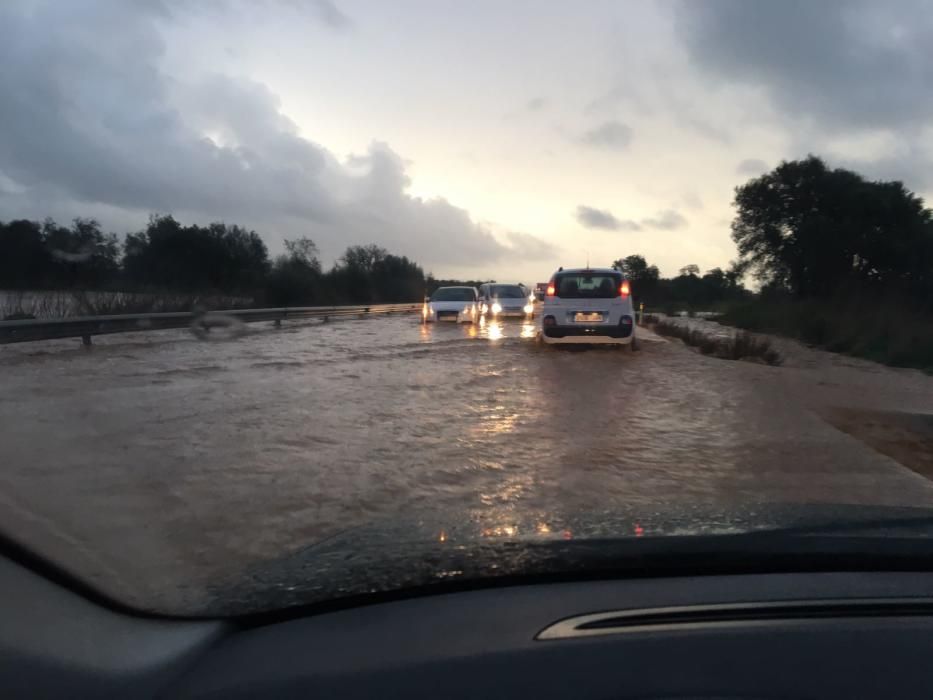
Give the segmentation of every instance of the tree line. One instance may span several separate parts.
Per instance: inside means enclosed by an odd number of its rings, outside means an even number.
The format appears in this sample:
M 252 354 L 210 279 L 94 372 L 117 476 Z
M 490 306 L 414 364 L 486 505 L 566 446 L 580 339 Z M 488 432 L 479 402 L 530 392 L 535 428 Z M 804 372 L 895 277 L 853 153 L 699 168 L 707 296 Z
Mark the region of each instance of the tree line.
M 851 170 L 829 167 L 821 158 L 811 155 L 804 159 L 782 162 L 776 168 L 735 188 L 734 215 L 730 231 L 739 255 L 726 271 L 716 267 L 701 275 L 697 265 L 686 265 L 675 278 L 660 278 L 658 268 L 636 254 L 615 261 L 613 266 L 625 272 L 633 282 L 636 298 L 653 307 L 677 304 L 695 308 L 749 300 L 753 296 L 764 301 L 788 304 L 805 301 L 855 303 L 883 299 L 927 313 L 933 310 L 933 214 L 921 198 L 898 181 L 872 181 Z M 741 283 L 749 275 L 759 282 L 760 292 L 754 296 Z
M 891 297 L 929 311 L 933 309 L 933 213 L 924 206 L 924 201 L 898 181 L 871 181 L 850 170 L 829 167 L 822 159 L 812 155 L 802 160 L 782 162 L 777 168 L 736 188 L 734 203 L 736 213 L 730 229 L 740 257 L 735 266 L 740 273 L 751 272 L 760 282 L 763 297 L 783 297 L 794 300 Z
M 670 313 L 684 309 L 711 310 L 722 307 L 725 303 L 739 301 L 749 298 L 751 294 L 743 285 L 740 272 L 734 268 L 724 271 L 718 266 L 700 275 L 700 268 L 694 264 L 685 265 L 674 278 L 662 278 L 656 265 L 650 265 L 642 255 L 633 254 L 613 262 L 612 267 L 622 272 L 631 282 L 635 300 L 652 310 L 661 310 Z
M 285 241 L 286 253 L 271 259 L 260 234 L 237 225 L 216 222 L 205 226 L 183 225 L 171 216 L 152 216 L 144 230 L 127 234 L 121 242 L 115 234 L 104 232 L 97 220 L 77 218 L 69 228 L 47 218 L 43 223 L 26 220 L 0 222 L 0 290 L 77 289 L 236 295 L 254 298 L 254 302 L 275 305 L 411 302 L 420 299 L 426 289 L 426 277 L 421 267 L 406 257 L 394 255 L 376 245 L 350 245 L 331 269 L 324 271 L 317 246 L 309 237 Z
M 737 270 L 752 274 L 761 284 L 760 293 L 752 301 L 730 307 L 722 321 L 750 330 L 784 334 L 835 352 L 842 352 L 897 366 L 917 367 L 933 374 L 933 215 L 922 199 L 899 181 L 872 181 L 851 170 L 830 167 L 821 159 L 813 155 L 801 160 L 783 162 L 774 169 L 736 188 L 732 237 L 738 248 Z
M 736 188 L 731 233 L 739 254 L 728 269 L 714 268 L 703 273 L 695 264 L 683 267 L 677 276 L 665 278 L 639 254 L 621 258 L 613 264 L 632 280 L 636 298 L 652 308 L 709 307 L 748 299 L 752 294 L 742 284 L 749 274 L 760 283 L 759 298 L 773 301 L 887 299 L 927 312 L 933 311 L 933 215 L 921 198 L 897 181 L 871 181 L 852 171 L 831 167 L 814 155 L 801 160 L 788 161 Z M 419 264 L 374 245 L 350 245 L 330 270 L 323 269 L 317 247 L 308 237 L 286 241 L 286 252 L 271 260 L 264 242 L 257 232 L 230 224 L 183 225 L 172 217 L 154 215 L 143 230 L 118 238 L 91 219 L 75 219 L 70 226 L 24 220 L 0 223 L 0 289 L 75 289 L 186 292 L 248 296 L 258 303 L 278 305 L 415 301 L 444 282 L 425 275 Z

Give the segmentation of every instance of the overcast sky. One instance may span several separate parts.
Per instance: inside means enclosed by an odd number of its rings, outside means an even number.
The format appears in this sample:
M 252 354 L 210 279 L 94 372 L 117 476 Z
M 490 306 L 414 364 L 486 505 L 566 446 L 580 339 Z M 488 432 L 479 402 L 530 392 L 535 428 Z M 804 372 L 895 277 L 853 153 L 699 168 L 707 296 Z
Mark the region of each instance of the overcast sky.
M 255 227 L 277 254 L 283 238 L 308 235 L 320 245 L 327 265 L 349 244 L 374 242 L 415 259 L 434 274 L 530 281 L 545 280 L 558 265 L 602 264 L 638 252 L 670 275 L 683 265 L 726 266 L 736 253 L 729 237 L 733 187 L 785 160 L 814 153 L 873 177 L 900 179 L 922 195 L 933 189 L 933 9 L 928 2 L 696 0 L 657 2 L 506 0 L 203 0 L 4 1 L 0 4 L 0 219 L 93 216 L 117 232 L 142 228 L 150 212 L 171 213 L 186 223 L 220 219 Z

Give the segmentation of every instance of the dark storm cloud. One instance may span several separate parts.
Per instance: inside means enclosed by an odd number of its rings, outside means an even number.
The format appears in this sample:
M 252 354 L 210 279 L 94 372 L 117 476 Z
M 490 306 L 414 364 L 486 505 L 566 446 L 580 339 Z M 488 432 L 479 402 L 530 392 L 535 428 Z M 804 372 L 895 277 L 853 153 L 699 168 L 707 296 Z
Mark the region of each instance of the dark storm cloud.
M 668 231 L 680 229 L 686 227 L 688 223 L 687 219 L 674 209 L 669 209 L 660 212 L 654 217 L 643 218 L 640 223 L 644 228 Z
M 890 4 L 874 3 L 867 0 L 754 2 L 743 0 L 719 0 L 703 3 L 686 1 L 678 4 L 678 27 L 693 60 L 718 79 L 766 88 L 776 107 L 789 115 L 814 117 L 824 128 L 853 127 L 888 127 L 923 124 L 933 113 L 933 78 L 928 68 L 933 60 L 933 21 L 929 3 L 919 0 Z
M 548 104 L 547 98 L 539 96 L 528 100 L 525 104 L 525 109 L 530 112 L 535 112 L 540 111 L 546 108 Z
M 740 175 L 753 176 L 757 176 L 762 174 L 769 170 L 767 163 L 760 159 L 749 158 L 751 159 L 745 159 L 738 163 L 736 169 L 736 173 Z
M 524 254 L 519 249 L 499 242 L 487 228 L 473 222 L 467 212 L 441 199 L 423 200 L 406 194 L 409 181 L 403 160 L 386 145 L 374 142 L 366 152 L 343 163 L 325 148 L 301 136 L 296 125 L 280 112 L 279 99 L 263 84 L 222 74 L 184 81 L 163 73 L 159 66 L 164 51 L 159 26 L 178 14 L 178 6 L 114 1 L 106 2 L 39 3 L 29 6 L 0 4 L 0 183 L 0 219 L 25 215 L 22 207 L 43 201 L 49 212 L 61 211 L 67 202 L 79 204 L 85 216 L 94 205 L 106 212 L 174 212 L 199 220 L 222 218 L 254 225 L 275 243 L 276 237 L 297 231 L 317 239 L 325 253 L 336 254 L 348 243 L 374 242 L 425 263 L 487 262 Z M 534 237 L 523 233 L 522 246 L 529 248 Z
M 350 18 L 339 9 L 332 0 L 310 0 L 312 8 L 321 21 L 335 29 L 346 29 L 351 27 L 353 23 Z
M 630 127 L 618 121 L 612 120 L 603 123 L 583 133 L 580 138 L 581 142 L 589 146 L 613 150 L 624 150 L 630 145 L 633 134 Z
M 676 210 L 670 209 L 659 212 L 656 216 L 643 218 L 637 221 L 630 219 L 619 219 L 607 210 L 603 210 L 583 205 L 578 205 L 575 214 L 577 221 L 587 228 L 617 231 L 625 231 L 634 232 L 646 230 L 663 230 L 667 231 L 679 229 L 688 225 L 688 221 Z
M 583 205 L 579 205 L 576 210 L 575 217 L 579 223 L 588 228 L 610 230 L 618 230 L 620 227 L 620 222 L 611 212 Z
M 225 15 L 246 9 L 255 11 L 258 17 L 281 14 L 282 9 L 289 9 L 302 13 L 335 30 L 345 30 L 354 27 L 354 21 L 343 12 L 333 0 L 250 0 L 246 3 L 241 0 L 200 0 L 195 3 L 188 0 L 152 0 L 153 3 L 160 3 L 177 16 L 200 12 Z M 146 0 L 127 0 L 142 5 Z
M 835 167 L 842 167 L 856 171 L 873 180 L 900 181 L 908 188 L 915 191 L 930 192 L 933 188 L 933 168 L 931 164 L 932 159 L 930 153 L 917 147 L 911 147 L 908 152 L 876 159 L 842 158 L 834 161 L 830 164 Z

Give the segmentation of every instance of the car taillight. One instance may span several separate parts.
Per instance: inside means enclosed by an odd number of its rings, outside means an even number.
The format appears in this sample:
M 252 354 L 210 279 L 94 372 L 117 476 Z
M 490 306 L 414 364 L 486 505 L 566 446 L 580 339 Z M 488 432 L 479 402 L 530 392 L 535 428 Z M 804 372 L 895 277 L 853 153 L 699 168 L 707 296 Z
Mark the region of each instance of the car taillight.
M 621 285 L 620 290 L 620 295 L 624 298 L 629 296 L 630 292 L 630 286 L 628 280 L 624 280 Z
M 554 284 L 549 284 L 546 291 L 546 295 L 549 296 L 555 296 L 556 289 L 555 288 Z

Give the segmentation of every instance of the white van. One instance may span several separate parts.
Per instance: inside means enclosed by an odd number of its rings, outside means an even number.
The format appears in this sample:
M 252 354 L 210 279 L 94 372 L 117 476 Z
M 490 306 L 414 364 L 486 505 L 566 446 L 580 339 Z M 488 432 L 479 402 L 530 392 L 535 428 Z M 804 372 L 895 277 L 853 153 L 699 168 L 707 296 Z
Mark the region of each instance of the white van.
M 631 345 L 634 350 L 635 330 L 634 304 L 629 281 L 624 278 L 621 272 L 608 268 L 586 268 L 582 269 L 561 269 L 556 272 L 548 284 L 536 324 L 536 335 L 548 344 L 604 344 Z

